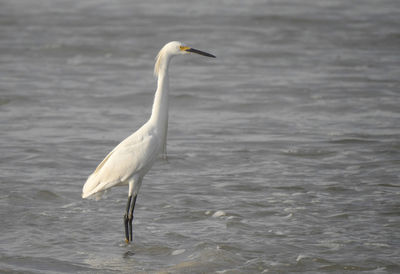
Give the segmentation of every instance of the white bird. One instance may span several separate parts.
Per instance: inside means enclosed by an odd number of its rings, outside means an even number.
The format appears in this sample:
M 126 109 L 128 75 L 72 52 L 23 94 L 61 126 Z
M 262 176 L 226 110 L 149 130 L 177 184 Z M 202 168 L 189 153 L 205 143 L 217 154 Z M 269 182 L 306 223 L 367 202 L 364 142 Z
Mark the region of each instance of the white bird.
M 128 201 L 124 217 L 125 237 L 127 243 L 132 242 L 132 224 L 134 208 L 139 190 L 144 176 L 149 171 L 157 157 L 163 149 L 166 154 L 166 141 L 168 122 L 168 67 L 173 56 L 191 53 L 196 53 L 201 55 L 215 58 L 214 55 L 189 47 L 178 41 L 174 41 L 168 43 L 161 49 L 156 58 L 154 73 L 158 79 L 151 116 L 144 125 L 114 148 L 103 160 L 89 177 L 83 187 L 82 198 L 86 198 L 95 194 L 99 196 L 107 189 L 116 186 L 129 185 Z

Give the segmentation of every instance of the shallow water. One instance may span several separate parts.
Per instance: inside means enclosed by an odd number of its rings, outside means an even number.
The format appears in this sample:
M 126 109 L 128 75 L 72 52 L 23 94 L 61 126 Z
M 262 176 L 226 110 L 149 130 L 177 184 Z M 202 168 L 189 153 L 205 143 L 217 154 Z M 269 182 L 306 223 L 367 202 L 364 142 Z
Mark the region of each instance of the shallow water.
M 254 1 L 250 3 L 239 1 L 129 1 L 3 0 L 0 4 L 0 208 L 0 272 L 47 273 L 130 273 L 134 272 L 231 273 L 343 272 L 390 273 L 400 272 L 400 90 L 400 26 L 398 1 L 364 1 L 356 4 L 345 0 Z M 110 150 L 149 118 L 155 86 L 152 70 L 155 55 L 163 44 L 172 40 L 181 40 L 192 46 L 215 54 L 217 59 L 190 56 L 173 60 L 170 75 L 170 110 L 168 140 L 168 161 L 158 160 L 143 182 L 135 213 L 133 245 L 125 245 L 122 220 L 127 196 L 127 187 L 113 189 L 101 201 L 81 200 L 81 189 L 87 177 Z

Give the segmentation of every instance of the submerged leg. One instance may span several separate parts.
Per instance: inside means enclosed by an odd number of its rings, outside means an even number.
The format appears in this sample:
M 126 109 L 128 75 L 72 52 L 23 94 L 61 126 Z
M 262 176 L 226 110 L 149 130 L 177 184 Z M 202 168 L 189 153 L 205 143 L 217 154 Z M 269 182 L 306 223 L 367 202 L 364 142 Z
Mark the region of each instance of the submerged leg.
M 128 199 L 126 210 L 126 212 L 124 216 L 125 235 L 125 239 L 126 243 L 129 243 L 129 233 L 128 220 L 129 212 L 132 196 L 129 196 Z
M 138 194 L 135 194 L 132 199 L 132 203 L 131 201 L 130 206 L 128 218 L 129 236 L 129 240 L 131 243 L 133 238 L 132 235 L 132 230 L 133 226 L 132 225 L 134 209 L 136 203 L 137 195 Z

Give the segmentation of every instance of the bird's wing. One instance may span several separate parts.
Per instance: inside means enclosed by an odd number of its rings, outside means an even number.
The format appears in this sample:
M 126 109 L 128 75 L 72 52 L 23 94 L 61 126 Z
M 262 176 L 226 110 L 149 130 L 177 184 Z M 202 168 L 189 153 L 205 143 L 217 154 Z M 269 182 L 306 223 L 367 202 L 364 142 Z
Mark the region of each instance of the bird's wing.
M 116 146 L 102 161 L 97 167 L 93 174 L 95 174 L 99 171 L 100 171 L 103 166 L 108 160 L 115 151 L 119 150 L 120 147 L 129 146 L 133 146 L 136 144 L 140 144 L 143 140 L 144 139 L 141 135 L 141 132 L 145 130 L 145 126 L 147 125 L 144 125 L 134 133 L 133 134 L 129 136 Z
M 114 150 L 110 152 L 91 175 L 90 175 L 83 188 L 83 197 L 87 197 L 99 191 L 103 191 L 113 186 L 123 183 L 137 173 L 145 173 L 152 165 L 160 149 L 160 143 L 155 135 L 147 135 L 139 139 L 129 137 L 117 146 Z

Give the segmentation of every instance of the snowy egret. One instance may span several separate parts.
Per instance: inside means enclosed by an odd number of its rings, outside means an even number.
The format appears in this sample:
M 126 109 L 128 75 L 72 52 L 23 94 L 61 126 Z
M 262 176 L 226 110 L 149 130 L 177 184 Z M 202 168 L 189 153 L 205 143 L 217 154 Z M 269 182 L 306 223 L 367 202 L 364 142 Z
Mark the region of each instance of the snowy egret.
M 83 187 L 82 198 L 86 198 L 95 194 L 100 197 L 103 192 L 109 188 L 122 185 L 129 185 L 128 200 L 124 217 L 125 237 L 127 243 L 132 242 L 132 224 L 134 209 L 138 193 L 142 183 L 143 178 L 152 166 L 157 156 L 163 150 L 166 154 L 166 141 L 168 121 L 168 69 L 170 61 L 173 56 L 191 53 L 196 53 L 204 56 L 216 58 L 211 54 L 189 47 L 178 41 L 174 41 L 168 43 L 161 49 L 156 58 L 154 73 L 157 78 L 157 89 L 155 93 L 151 116 L 144 125 L 114 148 L 103 160 L 89 177 Z

